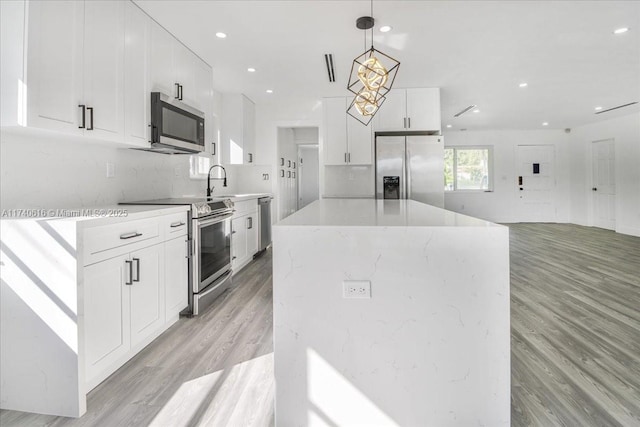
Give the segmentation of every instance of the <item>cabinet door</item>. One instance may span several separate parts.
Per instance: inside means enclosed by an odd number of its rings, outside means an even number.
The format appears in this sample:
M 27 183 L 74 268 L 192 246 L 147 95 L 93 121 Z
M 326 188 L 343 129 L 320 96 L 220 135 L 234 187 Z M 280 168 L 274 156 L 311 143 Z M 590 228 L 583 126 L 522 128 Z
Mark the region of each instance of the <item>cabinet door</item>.
M 348 153 L 348 160 L 349 164 L 358 165 L 372 165 L 372 125 L 366 126 L 351 116 L 347 116 Z
M 119 256 L 85 267 L 84 275 L 85 351 L 86 356 L 85 360 L 87 383 L 91 383 L 95 377 L 129 351 L 130 347 L 129 308 L 129 291 L 124 283 L 129 279 L 129 271 L 125 256 Z
M 194 83 L 194 87 L 192 90 L 194 94 L 194 97 L 192 106 L 202 111 L 206 114 L 206 124 L 210 119 L 213 108 L 213 80 L 212 69 L 204 62 L 194 55 L 193 65 Z M 210 135 L 205 134 L 206 139 L 210 139 Z
M 347 116 L 346 112 L 347 106 L 347 98 L 341 97 L 337 98 L 327 98 L 323 99 L 324 126 L 325 128 L 323 146 L 325 161 L 325 165 L 343 165 L 347 163 Z
M 440 131 L 441 127 L 440 96 L 440 92 L 439 88 L 416 88 L 414 89 L 406 89 L 406 97 L 407 115 L 408 121 L 407 125 L 410 130 L 417 130 Z
M 84 2 L 72 0 L 70 1 L 35 1 L 29 3 L 28 44 L 27 51 L 28 74 L 27 78 L 28 116 L 28 126 L 44 128 L 74 134 L 82 134 L 83 130 L 78 127 L 81 122 L 81 111 L 78 105 L 82 104 L 83 72 L 83 63 L 82 58 L 84 23 Z
M 125 2 L 125 42 L 124 47 L 125 51 L 124 64 L 124 95 L 125 127 L 124 136 L 125 142 L 142 147 L 149 147 L 150 102 L 150 96 L 151 88 L 149 82 L 150 40 L 150 31 L 151 19 L 131 2 Z
M 242 103 L 243 129 L 242 133 L 243 141 L 242 141 L 244 152 L 244 163 L 255 163 L 255 104 L 243 95 L 242 98 Z
M 85 135 L 98 137 L 102 139 L 123 140 L 124 128 L 124 2 L 104 0 L 85 1 L 84 72 L 84 103 L 93 110 L 86 113 L 87 126 L 85 130 Z
M 152 19 L 151 24 L 150 76 L 152 91 L 161 92 L 172 97 L 177 97 L 177 92 L 175 86 L 175 77 L 173 65 L 173 47 L 175 40 L 171 34 L 154 21 Z
M 406 95 L 404 89 L 396 89 L 390 91 L 386 96 L 386 100 L 375 115 L 373 120 L 374 124 L 374 130 L 379 131 L 386 131 L 401 130 L 405 129 L 406 117 Z
M 251 258 L 258 250 L 258 238 L 259 234 L 258 231 L 259 223 L 258 216 L 258 212 L 254 211 L 247 216 L 246 224 L 247 230 L 247 257 Z
M 131 253 L 130 258 L 132 262 L 132 284 L 128 287 L 130 292 L 131 346 L 133 347 L 163 327 L 164 321 L 165 306 L 164 301 L 163 283 L 161 281 L 160 267 L 163 254 L 163 245 L 159 244 Z
M 232 268 L 236 268 L 238 266 L 243 264 L 247 257 L 247 240 L 246 215 L 232 219 Z
M 195 106 L 198 100 L 198 93 L 195 81 L 196 69 L 199 58 L 186 47 L 176 39 L 174 39 L 173 48 L 173 62 L 175 77 L 175 82 L 181 85 L 180 91 L 181 101 L 188 105 L 199 108 Z
M 188 305 L 188 263 L 187 244 L 186 235 L 181 237 L 165 242 L 164 246 L 165 302 L 166 309 L 165 318 L 168 320 L 175 316 Z

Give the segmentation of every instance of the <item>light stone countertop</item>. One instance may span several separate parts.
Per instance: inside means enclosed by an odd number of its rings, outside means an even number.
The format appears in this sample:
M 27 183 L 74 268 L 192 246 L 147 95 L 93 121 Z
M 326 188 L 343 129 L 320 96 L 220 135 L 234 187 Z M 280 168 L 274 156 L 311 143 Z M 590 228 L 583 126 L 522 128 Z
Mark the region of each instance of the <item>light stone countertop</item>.
M 503 227 L 491 222 L 460 214 L 412 200 L 341 199 L 323 199 L 314 202 L 276 224 L 275 227 L 292 226 L 319 226 L 378 227 Z

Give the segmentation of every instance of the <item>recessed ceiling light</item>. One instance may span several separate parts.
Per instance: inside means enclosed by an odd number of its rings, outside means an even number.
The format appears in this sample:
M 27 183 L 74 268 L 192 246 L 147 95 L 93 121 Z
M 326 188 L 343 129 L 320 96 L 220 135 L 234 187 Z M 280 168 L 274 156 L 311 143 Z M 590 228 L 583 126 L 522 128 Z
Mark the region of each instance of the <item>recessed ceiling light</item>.
M 266 93 L 270 94 L 274 92 L 272 91 L 274 90 L 268 89 L 267 88 Z
M 392 27 L 390 26 L 382 26 L 381 28 L 380 26 L 380 31 L 383 32 L 388 32 L 392 30 Z
M 449 124 L 445 126 L 448 128 L 451 128 L 453 126 Z
M 629 31 L 629 28 L 625 27 L 617 29 L 612 33 L 617 34 L 621 34 L 625 33 Z
M 224 33 L 222 32 L 218 32 L 214 35 L 216 35 L 216 37 L 223 39 L 227 37 L 228 36 Z
M 542 126 L 548 126 L 549 123 L 548 122 L 544 122 L 543 121 Z
M 603 107 L 601 106 L 597 106 L 596 108 L 595 106 L 595 111 L 599 111 L 602 110 Z
M 523 88 L 528 86 L 528 83 L 524 82 L 523 82 L 519 84 L 519 87 Z
M 252 73 L 256 71 L 256 69 L 251 67 L 250 67 L 246 70 L 251 73 Z
M 478 113 L 481 111 L 479 109 L 475 109 L 474 108 L 473 113 Z

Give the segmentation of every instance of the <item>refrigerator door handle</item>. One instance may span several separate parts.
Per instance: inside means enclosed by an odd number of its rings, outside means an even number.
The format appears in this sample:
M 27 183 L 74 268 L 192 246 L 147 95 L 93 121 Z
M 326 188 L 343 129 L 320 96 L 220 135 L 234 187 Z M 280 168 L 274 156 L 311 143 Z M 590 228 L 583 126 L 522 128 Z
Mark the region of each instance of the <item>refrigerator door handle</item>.
M 410 165 L 411 155 L 410 151 L 407 146 L 405 153 L 406 153 L 405 167 L 406 173 L 406 194 L 405 199 L 411 199 L 412 194 L 411 181 L 411 170 Z

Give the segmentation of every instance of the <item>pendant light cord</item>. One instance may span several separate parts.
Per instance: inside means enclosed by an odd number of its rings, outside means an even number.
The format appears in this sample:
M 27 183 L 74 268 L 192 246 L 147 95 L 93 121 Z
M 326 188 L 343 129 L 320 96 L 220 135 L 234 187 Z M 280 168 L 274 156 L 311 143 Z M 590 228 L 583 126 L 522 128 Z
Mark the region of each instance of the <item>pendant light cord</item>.
M 371 48 L 372 52 L 374 48 L 373 41 L 373 29 L 375 25 L 374 24 L 371 28 Z M 371 15 L 370 15 L 372 19 L 375 23 L 375 21 L 373 13 L 373 0 L 371 0 Z M 366 45 L 365 48 L 366 50 Z M 365 32 L 366 34 L 366 31 Z

